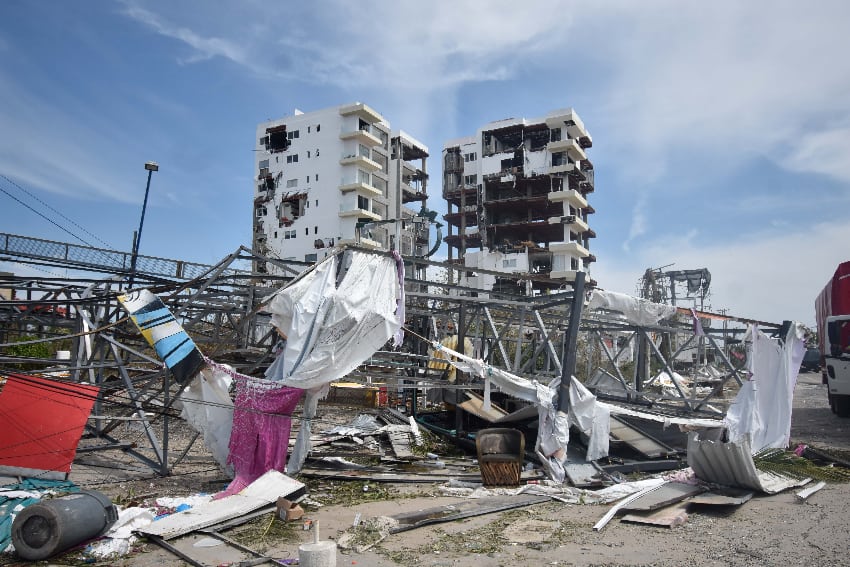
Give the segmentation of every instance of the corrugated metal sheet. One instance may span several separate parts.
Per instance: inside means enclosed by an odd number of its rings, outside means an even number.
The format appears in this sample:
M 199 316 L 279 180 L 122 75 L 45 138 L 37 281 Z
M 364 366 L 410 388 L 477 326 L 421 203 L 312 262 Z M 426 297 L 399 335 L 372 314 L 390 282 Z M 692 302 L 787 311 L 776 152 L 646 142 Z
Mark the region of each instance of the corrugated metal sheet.
M 696 433 L 690 433 L 688 444 L 688 462 L 697 477 L 701 480 L 725 486 L 746 488 L 772 494 L 804 484 L 808 479 L 801 480 L 791 479 L 756 469 L 752 456 L 749 442 L 735 443 L 727 443 L 704 440 L 699 440 Z

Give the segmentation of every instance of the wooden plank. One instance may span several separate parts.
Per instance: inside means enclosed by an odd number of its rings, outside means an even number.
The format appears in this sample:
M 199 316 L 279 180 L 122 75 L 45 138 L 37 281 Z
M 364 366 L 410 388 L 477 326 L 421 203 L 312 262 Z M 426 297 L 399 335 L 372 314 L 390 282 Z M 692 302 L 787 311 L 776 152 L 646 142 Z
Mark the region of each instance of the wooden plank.
M 390 429 L 387 433 L 392 449 L 396 457 L 400 459 L 410 459 L 416 456 L 410 451 L 411 439 L 411 434 L 409 431 L 409 427 L 401 426 L 397 427 L 405 427 L 406 430 L 397 429 L 399 430 Z
M 703 492 L 704 487 L 675 482 L 667 482 L 656 490 L 637 499 L 620 509 L 627 511 L 648 511 L 655 510 L 686 499 L 687 498 Z
M 240 493 L 199 505 L 182 512 L 178 512 L 142 528 L 136 531 L 144 536 L 155 536 L 167 540 L 244 515 L 277 501 L 280 496 L 291 496 L 304 490 L 305 485 L 277 471 L 269 471 L 248 486 Z
M 755 492 L 744 489 L 725 488 L 722 490 L 715 490 L 694 496 L 688 499 L 688 503 L 707 505 L 714 505 L 725 506 L 740 505 L 750 500 L 753 496 Z
M 686 511 L 688 504 L 684 502 L 678 502 L 668 507 L 648 512 L 636 512 L 622 517 L 621 521 L 653 525 L 671 528 L 684 524 L 688 520 L 688 515 Z
M 468 391 L 464 394 L 470 399 L 458 405 L 466 411 L 489 422 L 494 423 L 503 417 L 508 415 L 506 411 L 492 403 L 489 411 L 485 411 L 483 407 L 484 401 L 483 396 Z

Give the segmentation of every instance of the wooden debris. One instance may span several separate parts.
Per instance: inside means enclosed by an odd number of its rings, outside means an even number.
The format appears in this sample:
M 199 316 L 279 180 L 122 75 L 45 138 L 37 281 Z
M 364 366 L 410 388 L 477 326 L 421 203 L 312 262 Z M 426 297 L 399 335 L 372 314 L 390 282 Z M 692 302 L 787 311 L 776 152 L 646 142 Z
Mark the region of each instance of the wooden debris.
M 724 488 L 696 495 L 688 499 L 687 502 L 693 504 L 707 505 L 734 506 L 740 505 L 751 499 L 755 495 L 753 491 L 742 489 L 728 488 Z
M 610 417 L 610 433 L 613 438 L 622 442 L 649 459 L 655 459 L 677 453 L 674 449 L 660 442 L 643 432 L 633 426 L 628 424 L 614 416 Z
M 621 507 L 622 510 L 631 511 L 652 511 L 679 502 L 704 491 L 704 487 L 675 482 L 667 482 L 656 490 L 643 496 Z
M 624 516 L 620 521 L 653 525 L 671 528 L 679 526 L 683 524 L 687 521 L 688 517 L 687 511 L 688 503 L 684 502 L 678 502 L 670 506 L 652 511 L 640 512 L 635 512 Z

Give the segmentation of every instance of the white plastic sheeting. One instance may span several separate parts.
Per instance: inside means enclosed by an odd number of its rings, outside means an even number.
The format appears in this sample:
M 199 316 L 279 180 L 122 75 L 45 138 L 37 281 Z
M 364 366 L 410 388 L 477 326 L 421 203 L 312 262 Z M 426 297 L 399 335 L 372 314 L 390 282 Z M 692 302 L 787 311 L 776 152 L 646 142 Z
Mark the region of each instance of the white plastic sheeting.
M 490 407 L 490 384 L 513 397 L 534 403 L 538 411 L 539 423 L 535 451 L 548 474 L 554 481 L 563 482 L 565 475 L 564 465 L 566 461 L 570 425 L 574 424 L 591 437 L 587 459 L 592 460 L 607 455 L 610 426 L 607 411 L 585 387 L 573 377 L 570 386 L 571 410 L 569 415 L 555 408 L 560 384 L 560 378 L 547 385 L 515 375 L 504 370 L 490 366 L 481 359 L 474 359 L 433 341 L 431 346 L 436 350 L 444 350 L 451 365 L 462 371 L 473 373 L 485 381 L 485 393 L 484 408 Z
M 749 328 L 744 340 L 749 342 L 748 369 L 752 378 L 744 383 L 728 411 L 725 420 L 731 443 L 741 443 L 748 438 L 754 453 L 768 447 L 786 448 L 789 442 L 794 388 L 805 348 L 804 327 L 795 323 L 790 328 L 783 341 L 772 339 L 755 326 Z
M 398 301 L 404 290 L 399 283 L 396 261 L 389 257 L 349 250 L 350 265 L 338 287 L 334 284 L 339 256 L 331 256 L 320 264 L 311 272 L 291 285 L 275 293 L 267 308 L 272 314 L 272 323 L 288 337 L 283 352 L 266 374 L 266 378 L 281 382 L 285 385 L 305 389 L 317 388 L 347 375 L 395 335 L 402 323 L 397 316 Z
M 622 313 L 627 322 L 643 326 L 656 324 L 661 320 L 669 318 L 677 312 L 677 308 L 674 306 L 654 303 L 647 300 L 616 292 L 594 289 L 587 304 L 587 309 L 605 309 Z
M 356 251 L 347 251 L 345 258 L 349 263 L 341 282 L 335 284 L 340 255 L 330 256 L 290 285 L 274 294 L 267 307 L 272 316 L 272 322 L 287 338 L 284 350 L 267 371 L 266 377 L 285 385 L 307 390 L 302 421 L 295 447 L 287 465 L 287 472 L 299 471 L 310 449 L 311 419 L 315 416 L 318 400 L 327 394 L 330 382 L 346 376 L 394 336 L 398 342 L 402 321 L 399 306 L 404 304 L 404 293 L 397 264 L 398 259 Z
M 226 464 L 229 451 L 229 443 L 233 421 L 233 403 L 228 393 L 233 378 L 225 371 L 212 365 L 203 368 L 182 392 L 181 399 L 183 406 L 181 417 L 185 420 L 197 431 L 203 434 L 204 443 L 214 458 L 225 472 L 232 475 L 232 467 Z

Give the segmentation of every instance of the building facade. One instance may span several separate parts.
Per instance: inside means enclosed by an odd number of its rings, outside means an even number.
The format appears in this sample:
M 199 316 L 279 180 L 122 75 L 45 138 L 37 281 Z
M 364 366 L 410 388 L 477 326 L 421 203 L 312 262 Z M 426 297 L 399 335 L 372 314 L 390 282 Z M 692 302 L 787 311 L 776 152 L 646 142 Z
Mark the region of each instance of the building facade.
M 485 124 L 475 135 L 446 142 L 443 149 L 443 194 L 448 210 L 444 218 L 448 226 L 447 242 L 449 261 L 483 269 L 541 275 L 566 282 L 574 280 L 578 271 L 586 271 L 595 258 L 590 252 L 589 240 L 596 236 L 589 224 L 589 215 L 594 212 L 586 197 L 594 190 L 594 169 L 585 151 L 592 146 L 592 138 L 573 109 L 555 110 L 540 119 L 508 119 Z M 499 277 L 471 272 L 463 280 L 468 285 L 482 289 L 499 288 Z M 532 293 L 552 286 L 537 282 L 521 292 Z
M 427 197 L 427 147 L 401 130 L 393 131 L 383 116 L 364 103 L 355 103 L 304 113 L 296 110 L 292 116 L 259 124 L 257 131 L 252 244 L 254 252 L 272 259 L 305 262 L 315 262 L 324 258 L 339 244 L 355 244 L 366 247 L 398 250 L 404 255 L 421 254 L 428 247 L 428 224 L 418 221 L 417 212 L 424 208 Z M 254 269 L 260 273 L 283 274 L 283 269 L 272 262 L 259 262 Z

